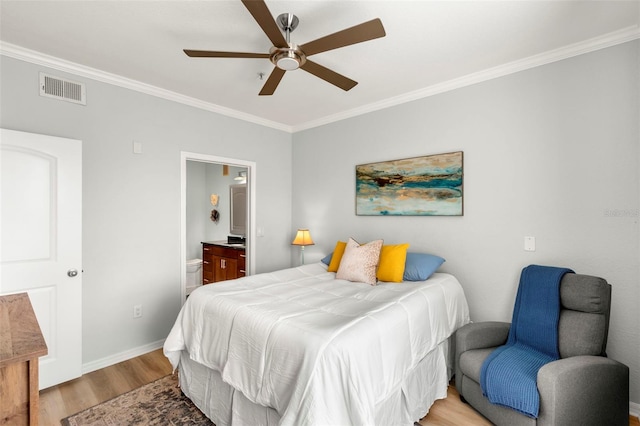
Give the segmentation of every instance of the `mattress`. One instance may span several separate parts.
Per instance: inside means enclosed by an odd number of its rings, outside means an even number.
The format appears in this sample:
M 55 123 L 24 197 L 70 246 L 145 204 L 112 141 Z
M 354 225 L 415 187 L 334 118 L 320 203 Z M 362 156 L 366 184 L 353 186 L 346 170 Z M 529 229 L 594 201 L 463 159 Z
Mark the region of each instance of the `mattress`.
M 469 321 L 468 307 L 460 284 L 453 275 L 437 273 L 426 281 L 395 284 L 380 282 L 377 286 L 335 279 L 335 273 L 327 272 L 325 264 L 317 263 L 205 286 L 193 292 L 183 307 L 165 343 L 164 350 L 174 368 L 178 368 L 185 353 L 196 363 L 219 374 L 220 380 L 234 390 L 234 398 L 272 409 L 281 425 L 377 424 L 377 409 L 391 398 L 403 397 L 403 387 L 427 357 L 442 352 L 442 344 L 461 326 Z M 213 420 L 224 425 L 222 419 Z

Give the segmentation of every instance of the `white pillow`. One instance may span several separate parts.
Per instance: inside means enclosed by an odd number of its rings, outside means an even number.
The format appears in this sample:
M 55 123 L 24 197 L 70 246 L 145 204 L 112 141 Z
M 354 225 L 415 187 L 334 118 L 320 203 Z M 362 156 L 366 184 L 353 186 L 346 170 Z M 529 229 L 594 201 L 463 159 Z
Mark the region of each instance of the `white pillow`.
M 383 244 L 383 240 L 377 240 L 361 245 L 350 237 L 349 239 L 336 274 L 336 278 L 351 281 L 363 282 L 372 285 L 376 285 L 376 273 L 381 250 Z

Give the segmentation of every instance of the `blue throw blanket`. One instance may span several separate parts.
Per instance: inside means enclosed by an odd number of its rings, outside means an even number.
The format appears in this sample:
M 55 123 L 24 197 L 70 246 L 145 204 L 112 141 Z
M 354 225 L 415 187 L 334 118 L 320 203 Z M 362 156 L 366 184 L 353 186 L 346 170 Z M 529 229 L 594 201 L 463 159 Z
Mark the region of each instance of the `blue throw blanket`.
M 547 363 L 559 359 L 558 340 L 558 327 L 560 308 L 560 281 L 565 273 L 572 273 L 571 269 L 530 265 L 522 271 L 507 343 L 490 354 L 484 362 L 481 369 L 480 382 L 483 393 L 492 403 L 510 407 L 532 418 L 537 418 L 539 410 L 539 395 L 537 389 L 537 371 Z

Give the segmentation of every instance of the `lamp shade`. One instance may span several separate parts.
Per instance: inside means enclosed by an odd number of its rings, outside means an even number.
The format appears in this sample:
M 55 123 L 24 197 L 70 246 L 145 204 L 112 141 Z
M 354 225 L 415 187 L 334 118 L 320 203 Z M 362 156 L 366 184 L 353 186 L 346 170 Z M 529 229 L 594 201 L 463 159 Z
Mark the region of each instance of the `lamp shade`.
M 314 243 L 311 237 L 310 233 L 308 229 L 298 229 L 294 240 L 291 245 L 297 245 L 301 246 L 314 245 Z

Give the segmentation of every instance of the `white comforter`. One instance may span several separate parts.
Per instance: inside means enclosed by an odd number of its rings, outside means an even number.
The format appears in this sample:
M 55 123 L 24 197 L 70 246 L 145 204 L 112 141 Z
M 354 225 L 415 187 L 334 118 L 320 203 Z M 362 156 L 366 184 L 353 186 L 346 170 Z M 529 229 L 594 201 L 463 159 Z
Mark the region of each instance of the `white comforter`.
M 274 408 L 280 416 L 282 425 L 370 425 L 374 423 L 374 407 L 402 385 L 406 377 L 424 356 L 469 320 L 468 306 L 459 282 L 452 275 L 436 273 L 428 281 L 397 284 L 380 283 L 376 286 L 339 280 L 320 263 L 204 286 L 193 292 L 184 305 L 164 345 L 164 352 L 174 367 L 178 368 L 180 351 L 187 350 L 193 360 L 221 372 L 223 380 L 241 392 L 254 403 Z

